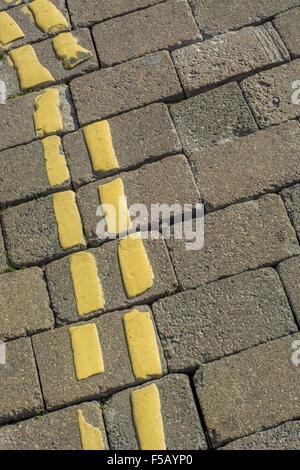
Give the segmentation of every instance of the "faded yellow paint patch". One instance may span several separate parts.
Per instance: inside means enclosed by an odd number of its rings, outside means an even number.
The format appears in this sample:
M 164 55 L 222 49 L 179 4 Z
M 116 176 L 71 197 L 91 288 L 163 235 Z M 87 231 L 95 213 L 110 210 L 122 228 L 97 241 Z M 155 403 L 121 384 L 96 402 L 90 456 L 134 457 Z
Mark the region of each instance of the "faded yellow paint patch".
M 43 147 L 44 152 L 44 156 L 46 163 L 46 169 L 49 182 L 51 186 L 61 185 L 62 184 L 69 179 L 69 172 L 64 155 L 60 153 L 61 141 L 58 136 L 51 136 L 41 140 Z
M 53 194 L 53 207 L 58 229 L 60 243 L 63 249 L 67 249 L 79 245 L 87 245 L 83 236 L 81 220 L 75 200 L 75 193 L 71 191 L 65 191 Z
M 136 308 L 132 311 L 124 315 L 123 319 L 125 332 L 134 375 L 138 379 L 146 379 L 151 376 L 157 375 L 158 376 L 162 375 L 162 368 L 154 326 L 149 312 L 139 312 Z
M 33 115 L 36 133 L 36 135 L 41 137 L 45 135 L 54 134 L 63 130 L 63 123 L 62 118 L 59 107 L 60 104 L 59 99 L 59 89 L 55 88 L 51 88 L 41 95 L 37 96 L 35 100 L 35 106 L 36 110 Z
M 97 374 L 104 373 L 104 367 L 102 353 L 97 329 L 95 324 L 88 324 L 69 328 L 73 353 L 73 357 L 77 380 L 82 380 Z
M 160 398 L 158 389 L 156 385 L 152 383 L 152 385 L 133 391 L 131 395 L 131 400 L 134 423 L 141 451 L 142 450 L 166 450 L 163 421 L 162 419 Z
M 28 4 L 29 9 L 31 10 L 34 16 L 36 24 L 40 29 L 44 32 L 54 33 L 63 30 L 68 29 L 69 27 L 67 19 L 64 16 L 56 7 L 51 1 L 45 0 L 34 0 Z
M 124 286 L 128 297 L 132 298 L 140 295 L 152 287 L 154 278 L 152 268 L 139 233 L 135 233 L 127 236 L 125 239 L 121 240 L 118 249 L 119 260 Z
M 84 48 L 78 44 L 77 39 L 69 32 L 64 32 L 66 33 L 61 33 L 56 36 L 52 40 L 53 47 L 57 56 L 62 62 L 65 69 L 71 69 L 83 62 L 89 59 L 93 56 L 93 53 Z
M 105 218 L 108 233 L 119 234 L 128 230 L 131 226 L 131 221 L 128 210 L 124 192 L 124 186 L 121 178 L 117 178 L 112 181 L 103 185 L 100 185 L 98 189 L 101 205 L 103 205 L 103 210 Z
M 26 5 L 22 7 L 21 6 L 21 10 L 25 15 L 29 16 L 29 18 L 32 24 L 33 22 L 34 24 L 34 18 L 32 13 Z
M 94 172 L 105 172 L 117 169 L 119 169 L 119 165 L 115 153 L 109 124 L 107 120 L 103 120 L 84 127 L 83 132 L 84 136 L 91 160 Z
M 70 264 L 70 269 L 74 290 L 78 313 L 81 316 L 88 314 L 95 311 L 103 309 L 105 303 L 96 265 L 95 260 L 91 253 L 85 252 L 79 252 L 71 255 L 69 260 Z
M 10 51 L 9 55 L 13 62 L 18 74 L 20 84 L 20 88 L 23 90 L 29 89 L 43 84 L 50 83 L 55 81 L 53 77 L 49 71 L 39 62 L 37 58 L 34 50 L 31 45 L 26 45 Z
M 2 46 L 5 46 L 18 39 L 24 38 L 25 36 L 23 32 L 16 22 L 5 12 L 0 12 L 0 42 Z
M 94 427 L 85 421 L 82 410 L 77 410 L 78 418 L 78 423 L 81 437 L 82 449 L 85 450 L 104 450 L 104 443 L 102 433 L 99 429 Z

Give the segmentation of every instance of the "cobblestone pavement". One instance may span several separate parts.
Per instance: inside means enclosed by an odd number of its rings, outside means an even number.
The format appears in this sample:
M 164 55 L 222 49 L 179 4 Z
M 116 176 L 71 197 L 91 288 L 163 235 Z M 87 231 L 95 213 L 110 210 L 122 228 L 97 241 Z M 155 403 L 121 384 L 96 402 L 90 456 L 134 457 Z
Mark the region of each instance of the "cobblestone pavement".
M 0 417 L 0 449 L 293 449 L 300 447 L 300 0 L 32 0 L 0 0 Z M 156 216 L 154 236 L 143 240 L 139 235 L 115 240 L 99 240 L 97 229 L 101 204 L 108 230 L 111 221 L 104 204 L 114 204 L 127 230 L 131 223 L 128 207 L 134 204 L 192 205 L 204 204 L 205 246 L 200 250 L 187 250 L 187 239 L 165 238 L 160 215 Z M 127 196 L 127 207 L 115 203 L 117 196 Z M 121 225 L 109 232 L 122 233 Z

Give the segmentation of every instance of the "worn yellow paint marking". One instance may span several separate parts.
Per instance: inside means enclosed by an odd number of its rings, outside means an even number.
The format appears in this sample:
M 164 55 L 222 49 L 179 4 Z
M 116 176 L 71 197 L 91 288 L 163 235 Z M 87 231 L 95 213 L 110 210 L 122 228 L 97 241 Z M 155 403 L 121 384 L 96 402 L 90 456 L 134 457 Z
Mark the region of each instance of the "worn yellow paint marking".
M 160 398 L 158 389 L 156 385 L 152 383 L 152 385 L 133 391 L 131 395 L 131 399 L 134 423 L 141 451 L 142 450 L 166 450 L 163 421 L 162 419 Z
M 118 249 L 119 260 L 124 286 L 128 297 L 131 298 L 138 296 L 152 287 L 154 278 L 152 268 L 139 233 L 135 233 L 127 236 L 125 239 L 121 240 Z
M 46 163 L 46 169 L 49 182 L 51 186 L 61 185 L 62 184 L 69 179 L 69 172 L 64 155 L 60 153 L 61 141 L 58 136 L 51 136 L 45 138 L 41 140 L 43 147 L 44 152 L 44 156 Z
M 103 210 L 106 222 L 107 230 L 109 233 L 116 234 L 122 233 L 128 230 L 131 225 L 131 221 L 124 192 L 124 186 L 121 178 L 117 178 L 110 182 L 99 186 L 99 194 L 101 205 L 103 205 Z
M 83 128 L 83 132 L 84 136 L 91 160 L 94 172 L 105 172 L 117 169 L 119 169 L 119 165 L 114 150 L 110 128 L 108 121 L 106 120 L 94 123 Z
M 102 433 L 99 429 L 94 427 L 85 421 L 82 410 L 77 410 L 78 418 L 78 423 L 81 437 L 82 449 L 85 450 L 104 450 L 104 444 L 103 440 Z
M 53 47 L 58 58 L 62 60 L 63 65 L 65 69 L 71 69 L 83 62 L 89 59 L 93 56 L 93 53 L 84 48 L 78 44 L 77 39 L 69 32 L 64 32 L 66 33 L 61 33 L 56 36 L 52 40 Z
M 18 74 L 21 89 L 24 90 L 38 86 L 43 84 L 50 83 L 55 81 L 53 77 L 49 71 L 42 65 L 40 63 L 37 58 L 34 50 L 31 45 L 26 45 L 10 51 L 9 55 L 13 62 Z
M 46 0 L 34 0 L 28 4 L 29 9 L 31 10 L 35 18 L 36 25 L 44 32 L 54 33 L 63 30 L 68 29 L 69 27 L 67 19 L 64 16 L 50 1 Z
M 57 223 L 59 238 L 62 249 L 67 249 L 79 245 L 86 245 L 83 235 L 81 221 L 78 209 L 75 200 L 75 193 L 71 191 L 66 191 L 53 194 L 53 204 L 54 212 Z
M 14 41 L 18 39 L 24 38 L 25 36 L 23 32 L 16 22 L 5 12 L 0 12 L 0 43 L 4 46 L 5 46 Z
M 104 373 L 104 367 L 102 353 L 97 329 L 94 323 L 69 328 L 73 353 L 73 357 L 77 380 L 82 380 L 97 374 Z
M 45 135 L 54 134 L 63 130 L 63 124 L 62 117 L 60 111 L 59 104 L 60 106 L 59 97 L 59 89 L 55 88 L 48 89 L 43 95 L 37 96 L 35 100 L 35 106 L 36 110 L 33 116 L 35 125 L 36 135 L 41 137 Z
M 103 309 L 105 303 L 94 257 L 89 252 L 79 252 L 71 255 L 69 260 L 70 264 L 70 269 L 74 290 L 78 313 L 80 316 L 88 314 L 95 311 Z
M 34 24 L 34 17 L 32 13 L 26 5 L 22 7 L 21 8 L 21 12 L 22 10 L 23 14 L 28 16 L 32 24 L 33 22 Z
M 139 312 L 136 308 L 132 311 L 124 315 L 123 319 L 125 332 L 134 375 L 138 379 L 146 379 L 150 376 L 158 375 L 162 375 L 162 369 L 156 336 L 153 323 L 149 312 Z

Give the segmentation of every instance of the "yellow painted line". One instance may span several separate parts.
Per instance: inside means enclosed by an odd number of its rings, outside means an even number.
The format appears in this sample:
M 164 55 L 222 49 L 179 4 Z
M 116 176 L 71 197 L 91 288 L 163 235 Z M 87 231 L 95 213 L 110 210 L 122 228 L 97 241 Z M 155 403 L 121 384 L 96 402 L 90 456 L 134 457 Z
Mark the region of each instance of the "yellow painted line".
M 104 367 L 102 353 L 97 329 L 95 324 L 88 324 L 69 328 L 73 353 L 73 357 L 77 380 L 82 380 L 97 374 L 104 373 Z
M 67 19 L 64 16 L 56 7 L 51 1 L 45 0 L 34 0 L 28 4 L 29 9 L 31 10 L 34 16 L 36 24 L 43 32 L 47 32 L 54 33 L 63 30 L 68 29 L 69 27 Z
M 70 269 L 74 290 L 78 313 L 81 316 L 88 314 L 95 311 L 103 309 L 105 303 L 94 257 L 89 252 L 80 252 L 71 255 L 69 259 L 70 265 Z
M 119 165 L 114 150 L 110 128 L 108 121 L 106 120 L 94 123 L 83 128 L 83 132 L 86 143 L 91 160 L 94 172 L 105 172 L 117 169 L 119 169 Z
M 134 374 L 137 379 L 146 379 L 151 376 L 157 375 L 158 376 L 162 375 L 162 368 L 154 326 L 149 312 L 140 312 L 136 309 L 135 309 L 129 313 L 125 314 L 123 318 L 125 333 Z
M 102 432 L 85 421 L 82 410 L 77 410 L 78 418 L 78 423 L 81 437 L 82 449 L 85 450 L 104 450 L 104 444 L 102 434 Z
M 65 32 L 59 34 L 52 39 L 53 48 L 57 56 L 62 62 L 65 69 L 71 69 L 83 62 L 89 59 L 93 56 L 93 53 L 84 48 L 78 44 L 77 39 L 69 32 Z
M 61 185 L 62 184 L 69 179 L 69 172 L 64 155 L 60 153 L 61 143 L 61 139 L 57 136 L 51 136 L 45 138 L 41 140 L 43 147 L 44 152 L 44 156 L 46 163 L 46 169 L 49 182 L 51 186 Z
M 37 58 L 34 50 L 31 45 L 26 45 L 9 51 L 9 55 L 13 62 L 18 74 L 20 84 L 20 88 L 23 90 L 29 89 L 35 87 L 39 85 L 50 83 L 55 81 L 53 77 L 49 71 L 39 62 Z
M 160 398 L 158 389 L 156 385 L 152 383 L 152 385 L 133 391 L 131 395 L 132 410 L 134 422 L 139 444 L 141 450 L 166 450 L 163 421 L 162 419 Z
M 23 32 L 16 22 L 5 12 L 0 12 L 0 42 L 2 46 L 5 46 L 14 41 L 18 39 L 24 38 L 25 36 Z
M 87 245 L 83 236 L 81 220 L 75 199 L 75 193 L 71 191 L 65 191 L 53 194 L 53 207 L 58 229 L 59 238 L 61 246 L 64 249 L 72 248 L 78 245 Z
M 125 239 L 121 240 L 118 249 L 119 262 L 124 285 L 128 298 L 132 298 L 140 295 L 152 287 L 154 279 L 152 268 L 139 233 L 135 233 L 127 236 Z
M 36 97 L 35 102 L 35 106 L 36 110 L 33 115 L 34 122 L 35 126 L 36 135 L 41 137 L 46 135 L 53 134 L 63 131 L 63 122 L 60 110 L 59 89 L 55 88 L 51 88 L 46 90 L 43 94 Z
M 124 192 L 124 187 L 123 182 L 121 178 L 117 178 L 112 181 L 103 185 L 99 185 L 99 194 L 101 205 L 104 205 L 103 210 L 106 222 L 107 232 L 114 234 L 119 234 L 124 232 L 128 230 L 131 225 L 131 221 L 128 210 Z

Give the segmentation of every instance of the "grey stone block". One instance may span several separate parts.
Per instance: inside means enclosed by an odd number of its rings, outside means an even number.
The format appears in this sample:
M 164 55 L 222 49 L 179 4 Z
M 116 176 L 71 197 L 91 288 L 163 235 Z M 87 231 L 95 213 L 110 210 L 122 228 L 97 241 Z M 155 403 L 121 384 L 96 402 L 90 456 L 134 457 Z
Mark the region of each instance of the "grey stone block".
M 300 184 L 285 189 L 280 193 L 282 197 L 289 216 L 294 227 L 297 233 L 299 240 L 300 238 Z
M 6 258 L 5 250 L 2 233 L 1 226 L 0 229 L 0 273 L 5 271 L 7 269 L 7 265 Z
M 275 26 L 293 58 L 300 57 L 300 33 L 299 29 L 300 15 L 300 8 L 296 8 L 281 14 L 275 18 L 273 22 Z
M 294 257 L 283 262 L 279 264 L 278 268 L 278 272 L 287 294 L 292 308 L 297 319 L 299 326 L 300 324 L 300 291 L 299 287 L 300 271 L 300 257 Z
M 27 0 L 13 0 L 9 1 L 5 0 L 0 0 L 0 11 L 3 10 L 5 10 L 15 6 L 15 5 L 24 3 Z

